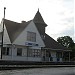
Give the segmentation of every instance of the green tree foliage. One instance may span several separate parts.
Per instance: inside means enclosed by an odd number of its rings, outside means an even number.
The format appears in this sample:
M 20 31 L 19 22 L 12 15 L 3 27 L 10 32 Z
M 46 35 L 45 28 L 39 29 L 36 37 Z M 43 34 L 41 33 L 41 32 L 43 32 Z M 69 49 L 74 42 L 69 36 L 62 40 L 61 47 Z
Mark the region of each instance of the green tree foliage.
M 71 61 L 75 61 L 74 57 L 75 59 L 75 44 L 70 36 L 65 36 L 63 37 L 58 37 L 57 40 L 58 43 L 70 49 L 71 51 L 72 49 L 71 53 L 71 57 L 70 55 Z M 65 53 L 64 56 L 67 57 L 69 56 Z
M 74 47 L 74 43 L 71 37 L 69 36 L 65 36 L 63 37 L 58 37 L 57 40 L 58 43 L 68 48 L 72 48 L 71 49 Z
M 71 49 L 75 52 L 75 42 L 74 45 Z

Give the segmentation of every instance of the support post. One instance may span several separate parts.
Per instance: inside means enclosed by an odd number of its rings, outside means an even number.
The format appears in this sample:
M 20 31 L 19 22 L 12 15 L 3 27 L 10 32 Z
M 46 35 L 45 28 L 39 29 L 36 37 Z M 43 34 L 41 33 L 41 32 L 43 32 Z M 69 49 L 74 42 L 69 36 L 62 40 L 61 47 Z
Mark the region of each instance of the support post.
M 62 62 L 63 60 L 63 51 L 62 53 Z
M 70 51 L 69 53 L 69 63 L 70 61 Z
M 42 60 L 42 48 L 40 51 L 40 56 Z
M 2 56 L 3 46 L 3 42 L 4 30 L 4 23 L 5 15 L 5 11 L 6 7 L 4 7 L 4 13 L 3 24 L 3 28 L 2 35 L 2 39 L 1 50 L 1 58 L 2 60 Z
M 46 49 L 45 51 L 45 62 L 46 60 Z

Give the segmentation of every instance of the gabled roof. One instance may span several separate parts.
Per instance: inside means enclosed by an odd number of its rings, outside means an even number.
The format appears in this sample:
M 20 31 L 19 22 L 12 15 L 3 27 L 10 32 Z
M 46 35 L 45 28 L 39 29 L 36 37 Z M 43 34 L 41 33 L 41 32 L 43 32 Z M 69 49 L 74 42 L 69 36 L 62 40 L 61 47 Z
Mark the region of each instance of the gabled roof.
M 9 36 L 11 43 L 16 39 L 19 35 L 25 28 L 29 23 L 30 21 L 23 24 L 24 23 L 19 23 L 15 22 L 5 19 L 4 18 L 4 22 Z
M 45 36 L 44 42 L 46 47 L 44 48 L 56 49 L 61 49 L 59 50 L 64 49 L 68 49 L 66 48 L 65 47 L 61 45 L 56 41 L 48 35 L 46 33 Z
M 39 11 L 39 8 L 33 20 L 35 24 L 36 23 L 41 23 L 45 25 L 43 26 L 47 26 L 42 17 Z
M 30 23 L 32 20 L 29 21 L 24 23 L 17 23 L 17 22 L 10 21 L 10 20 L 4 19 L 4 24 L 5 24 L 6 28 L 7 29 L 8 35 L 9 36 L 11 43 L 21 34 L 21 32 L 26 28 L 27 25 Z M 44 33 L 45 34 L 45 39 L 43 41 L 44 41 L 46 47 L 45 48 L 51 48 L 51 49 L 66 49 L 66 48 L 58 43 L 58 42 L 55 41 L 54 39 L 50 37 L 49 35 L 47 35 L 46 33 Z M 39 11 L 39 10 L 37 12 L 34 18 L 33 21 L 35 23 L 36 26 L 37 27 L 38 31 L 40 31 L 42 29 L 40 28 L 40 30 L 39 29 L 40 26 L 38 26 L 38 24 L 43 26 L 44 25 L 44 26 L 48 26 L 45 23 Z M 39 32 L 40 33 L 40 32 Z
M 25 28 L 32 20 L 29 21 L 24 23 L 18 23 L 10 20 L 4 19 L 4 21 L 8 34 L 9 37 L 11 42 L 12 43 L 19 35 Z M 36 26 L 38 22 L 40 25 L 40 22 L 43 26 L 47 26 L 44 21 L 39 11 L 40 10 L 38 10 L 33 20 L 34 23 L 36 23 Z

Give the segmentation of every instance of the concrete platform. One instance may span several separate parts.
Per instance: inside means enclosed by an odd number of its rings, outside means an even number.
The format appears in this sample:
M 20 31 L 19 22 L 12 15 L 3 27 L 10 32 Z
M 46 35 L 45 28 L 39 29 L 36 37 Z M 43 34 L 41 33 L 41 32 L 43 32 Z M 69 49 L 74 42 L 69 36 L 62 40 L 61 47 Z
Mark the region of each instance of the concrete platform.
M 36 68 L 48 68 L 55 67 L 53 68 L 57 67 L 55 68 L 60 67 L 75 67 L 75 65 L 0 65 L 0 70 L 6 70 L 19 69 L 23 69 Z

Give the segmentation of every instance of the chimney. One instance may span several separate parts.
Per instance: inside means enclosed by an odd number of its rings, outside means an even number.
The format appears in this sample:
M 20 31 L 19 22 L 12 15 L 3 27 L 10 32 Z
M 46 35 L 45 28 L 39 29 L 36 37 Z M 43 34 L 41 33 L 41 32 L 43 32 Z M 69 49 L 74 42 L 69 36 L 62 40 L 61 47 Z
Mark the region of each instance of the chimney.
M 21 21 L 22 24 L 25 24 L 27 22 L 25 21 Z

